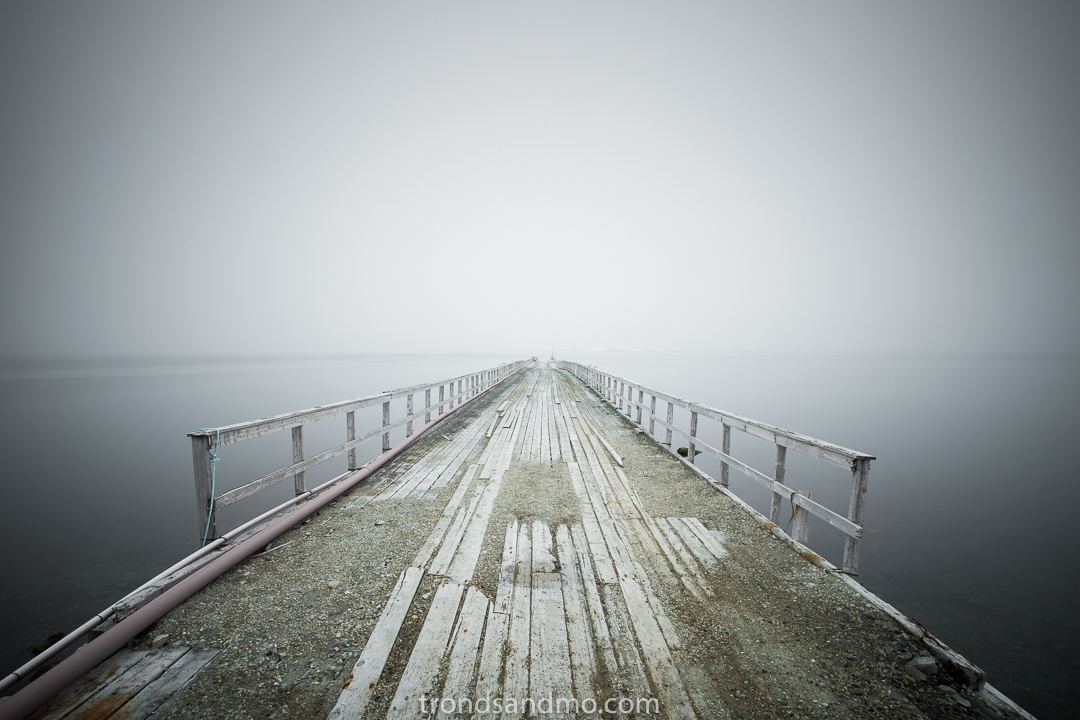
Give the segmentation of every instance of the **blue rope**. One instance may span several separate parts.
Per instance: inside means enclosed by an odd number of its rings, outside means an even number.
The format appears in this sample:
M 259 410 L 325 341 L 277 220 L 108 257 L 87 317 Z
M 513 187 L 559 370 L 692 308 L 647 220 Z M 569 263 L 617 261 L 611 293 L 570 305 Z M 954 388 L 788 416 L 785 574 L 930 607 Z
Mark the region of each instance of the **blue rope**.
M 210 503 L 207 522 L 201 547 L 205 547 L 211 520 L 213 518 L 215 497 L 216 479 L 216 465 L 220 460 L 215 451 L 219 447 L 220 431 L 216 428 L 203 428 L 198 432 L 208 432 L 212 431 L 216 433 L 215 439 L 210 451 L 211 465 L 211 484 Z

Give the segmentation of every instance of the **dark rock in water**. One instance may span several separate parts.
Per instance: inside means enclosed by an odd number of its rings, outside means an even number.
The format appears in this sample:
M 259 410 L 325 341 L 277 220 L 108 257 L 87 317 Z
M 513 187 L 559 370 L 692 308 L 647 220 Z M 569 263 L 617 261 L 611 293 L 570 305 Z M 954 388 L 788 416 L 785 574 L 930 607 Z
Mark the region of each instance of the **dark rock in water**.
M 35 656 L 41 653 L 65 637 L 64 633 L 57 632 L 53 632 L 46 640 L 44 644 L 37 646 L 31 646 L 28 648 Z
M 688 457 L 689 452 L 688 447 L 681 447 L 676 450 L 678 454 L 683 457 Z M 699 450 L 695 450 L 695 456 L 699 455 L 703 452 Z

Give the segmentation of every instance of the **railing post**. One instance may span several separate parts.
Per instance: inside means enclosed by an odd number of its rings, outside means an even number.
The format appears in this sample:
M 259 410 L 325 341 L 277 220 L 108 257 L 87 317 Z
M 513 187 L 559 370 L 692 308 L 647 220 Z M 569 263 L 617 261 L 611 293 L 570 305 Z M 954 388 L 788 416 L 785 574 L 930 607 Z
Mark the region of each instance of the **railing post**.
M 671 426 L 673 423 L 673 413 L 674 407 L 672 402 L 668 401 L 667 404 L 667 412 L 666 416 L 667 424 L 665 436 L 665 443 L 669 448 L 672 443 L 672 431 Z
M 649 434 L 655 437 L 655 423 L 656 401 L 656 395 L 650 395 L 649 426 Z
M 303 436 L 303 426 L 299 425 L 292 428 L 292 439 L 293 461 L 294 464 L 304 461 Z M 294 483 L 295 493 L 299 495 L 306 492 L 305 475 L 305 471 L 299 471 L 294 476 Z
M 427 410 L 425 417 L 425 423 L 431 423 L 431 415 L 430 411 L 431 405 L 431 388 L 427 388 L 425 391 L 425 410 Z
M 390 401 L 388 400 L 382 404 L 382 427 L 388 427 L 390 423 Z M 388 429 L 382 436 L 382 449 L 384 452 L 390 450 L 390 433 Z
M 784 484 L 786 457 L 786 447 L 782 445 L 777 445 L 775 472 L 775 481 L 780 484 Z M 783 497 L 778 493 L 774 491 L 772 497 L 770 520 L 773 524 L 779 524 L 780 514 Z
M 349 411 L 346 416 L 347 426 L 347 441 L 352 441 L 356 439 L 355 422 L 355 411 Z M 348 471 L 356 470 L 356 448 L 354 447 L 349 449 L 348 454 Z
M 693 440 L 696 437 L 698 421 L 698 413 L 695 411 L 691 411 L 690 432 L 690 437 L 688 441 L 688 448 L 687 458 L 691 464 L 695 464 L 696 449 Z
M 867 487 L 870 461 L 866 459 L 859 459 L 854 462 L 852 488 L 849 509 L 849 519 L 861 527 L 863 522 L 865 507 L 865 498 Z M 846 537 L 843 572 L 857 575 L 861 538 Z
M 806 544 L 809 538 L 809 517 L 810 513 L 805 509 L 796 505 L 792 534 L 793 539 L 801 543 Z M 812 500 L 813 493 L 800 490 L 796 492 Z
M 722 439 L 722 452 L 727 455 L 730 455 L 731 432 L 731 427 L 725 423 L 722 423 L 723 430 Z M 729 466 L 727 462 L 721 462 L 721 485 L 728 488 L 729 482 Z
M 192 444 L 194 476 L 199 524 L 199 541 L 202 542 L 205 535 L 207 541 L 216 537 L 216 513 L 211 513 L 212 486 L 211 488 L 212 468 L 211 446 L 214 439 L 208 436 L 198 435 L 191 437 Z
M 644 395 L 643 390 L 639 388 L 638 390 L 637 411 L 637 415 L 636 422 L 639 427 L 642 423 L 642 411 L 643 399 Z
M 438 408 L 438 414 L 442 415 L 444 411 L 444 407 L 443 403 L 445 399 L 445 384 L 441 384 L 439 387 L 439 400 L 440 404 Z
M 406 437 L 410 437 L 413 433 L 413 422 L 412 418 L 413 412 L 413 394 L 411 393 L 407 395 L 407 405 L 406 412 L 408 417 L 406 431 Z

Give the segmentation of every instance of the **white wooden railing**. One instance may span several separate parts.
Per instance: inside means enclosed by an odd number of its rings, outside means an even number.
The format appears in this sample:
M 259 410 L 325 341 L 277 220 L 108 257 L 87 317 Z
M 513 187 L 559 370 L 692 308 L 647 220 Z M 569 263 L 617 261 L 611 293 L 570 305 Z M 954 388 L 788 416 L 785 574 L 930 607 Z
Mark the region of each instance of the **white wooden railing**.
M 733 467 L 772 491 L 770 521 L 778 526 L 783 501 L 788 500 L 797 509 L 793 531 L 794 539 L 805 544 L 808 540 L 808 517 L 803 511 L 822 519 L 846 535 L 843 569 L 844 573 L 857 574 L 869 469 L 873 456 L 677 397 L 575 362 L 559 361 L 558 366 L 572 373 L 591 387 L 616 410 L 641 427 L 646 412 L 648 422 L 647 431 L 658 442 L 670 447 L 674 433 L 684 436 L 688 444 L 686 461 L 693 463 L 698 450 L 711 455 L 721 462 L 720 485 L 729 485 L 729 467 Z M 792 489 L 785 482 L 786 454 L 789 448 L 851 471 L 852 481 L 848 513 L 846 517 L 814 501 L 811 494 Z M 731 428 L 773 443 L 776 447 L 775 471 L 772 477 L 731 456 Z M 698 421 L 702 416 L 722 424 L 721 449 L 713 447 L 698 437 Z M 674 420 L 675 407 L 689 413 L 689 433 L 675 426 Z M 665 420 L 656 416 L 658 400 L 666 403 Z M 662 441 L 656 432 L 657 424 L 665 430 Z
M 292 476 L 297 496 L 306 492 L 305 470 L 347 452 L 349 470 L 357 469 L 356 446 L 382 433 L 382 451 L 390 450 L 390 430 L 406 425 L 406 437 L 412 437 L 414 420 L 423 414 L 425 424 L 431 422 L 433 412 L 441 416 L 445 407 L 451 409 L 505 379 L 529 361 L 523 360 L 433 383 L 415 386 L 271 417 L 188 433 L 192 443 L 196 499 L 200 522 L 199 535 L 203 542 L 216 537 L 216 511 Z M 219 447 L 291 428 L 293 464 L 216 496 L 212 483 L 214 458 Z M 303 425 L 341 414 L 346 414 L 346 442 L 305 458 Z M 382 425 L 360 435 L 356 433 L 355 410 L 382 404 Z M 404 416 L 391 421 L 391 402 L 405 399 Z M 417 410 L 414 406 L 414 396 L 423 392 L 424 406 Z M 438 389 L 438 401 L 432 400 L 432 391 Z

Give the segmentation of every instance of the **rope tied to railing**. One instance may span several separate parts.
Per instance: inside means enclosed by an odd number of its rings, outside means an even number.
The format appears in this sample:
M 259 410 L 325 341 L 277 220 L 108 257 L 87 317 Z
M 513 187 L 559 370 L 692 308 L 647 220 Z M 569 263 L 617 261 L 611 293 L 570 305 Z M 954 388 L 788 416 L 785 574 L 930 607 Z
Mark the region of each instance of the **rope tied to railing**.
M 210 496 L 206 527 L 204 531 L 204 536 L 200 547 L 204 547 L 207 541 L 209 529 L 214 512 L 214 506 L 216 491 L 216 464 L 221 460 L 216 453 L 220 439 L 220 430 L 216 428 L 201 428 L 198 432 L 215 432 L 215 438 L 209 452 L 211 463 L 211 483 Z

